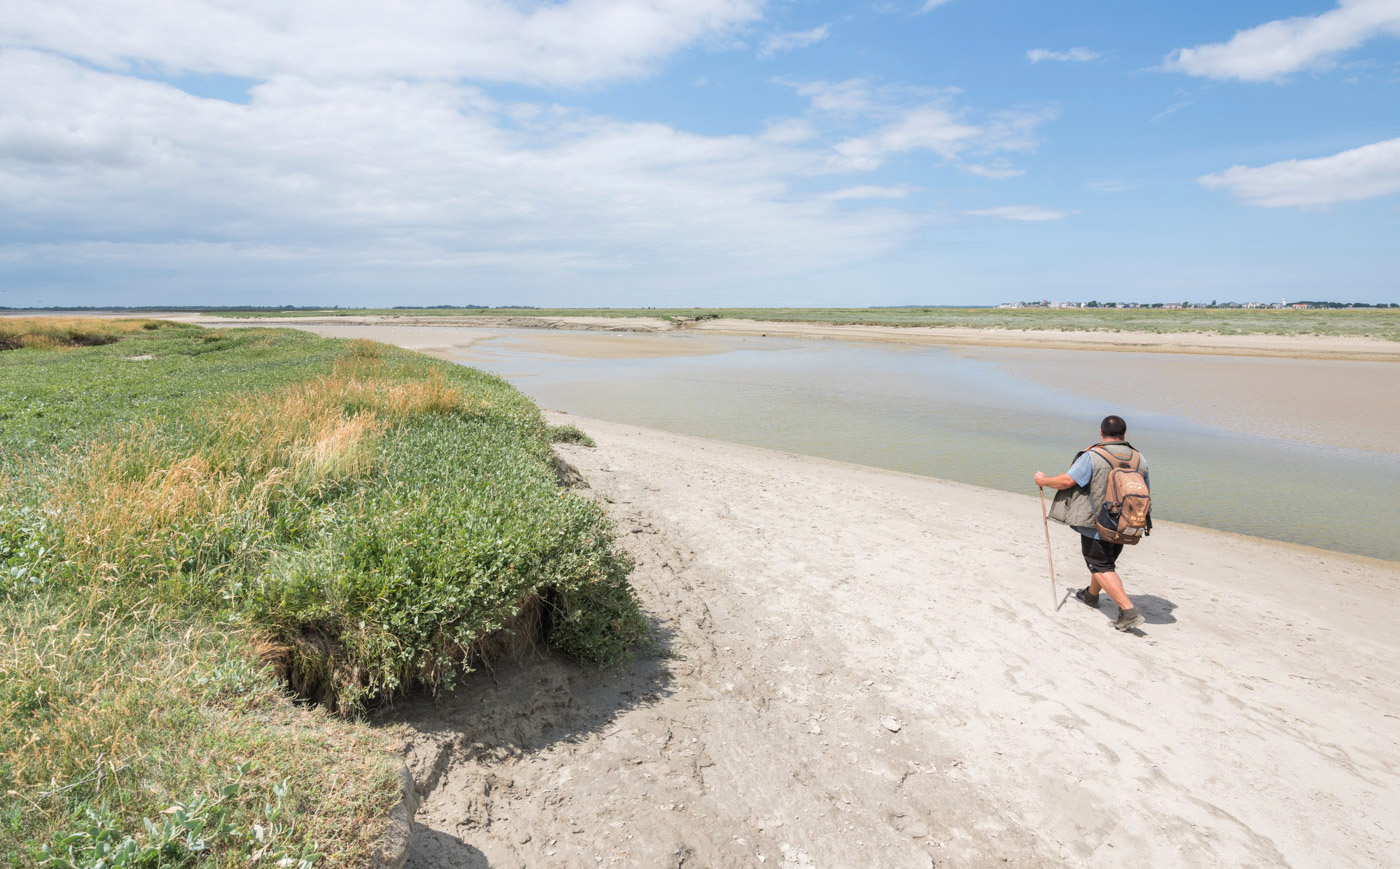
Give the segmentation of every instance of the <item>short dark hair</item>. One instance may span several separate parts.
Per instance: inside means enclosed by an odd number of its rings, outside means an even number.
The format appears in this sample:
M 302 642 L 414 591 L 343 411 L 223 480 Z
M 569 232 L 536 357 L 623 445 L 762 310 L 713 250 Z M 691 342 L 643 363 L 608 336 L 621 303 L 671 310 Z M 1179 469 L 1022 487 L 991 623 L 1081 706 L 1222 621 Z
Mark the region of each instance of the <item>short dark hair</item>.
M 1115 415 L 1109 415 L 1104 418 L 1100 425 L 1100 431 L 1103 436 L 1108 437 L 1121 439 L 1125 436 L 1127 428 L 1126 422 L 1122 417 Z

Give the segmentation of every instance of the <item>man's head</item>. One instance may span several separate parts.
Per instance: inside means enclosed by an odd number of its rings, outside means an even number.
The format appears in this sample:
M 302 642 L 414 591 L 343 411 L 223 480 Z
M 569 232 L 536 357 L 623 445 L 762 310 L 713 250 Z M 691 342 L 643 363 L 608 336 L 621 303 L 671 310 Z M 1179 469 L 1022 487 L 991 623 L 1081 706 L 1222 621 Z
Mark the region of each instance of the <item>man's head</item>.
M 1108 415 L 1102 421 L 1100 427 L 1100 432 L 1103 439 L 1108 440 L 1120 440 L 1124 438 L 1126 434 L 1126 423 L 1122 417 L 1115 415 Z

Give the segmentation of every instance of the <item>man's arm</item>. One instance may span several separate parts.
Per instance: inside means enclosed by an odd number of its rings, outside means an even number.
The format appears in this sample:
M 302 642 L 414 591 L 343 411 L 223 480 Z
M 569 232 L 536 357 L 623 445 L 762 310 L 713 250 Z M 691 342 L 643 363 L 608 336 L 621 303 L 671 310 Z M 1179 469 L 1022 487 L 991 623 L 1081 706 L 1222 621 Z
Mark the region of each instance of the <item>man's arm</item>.
M 1037 471 L 1034 476 L 1035 484 L 1039 487 L 1049 487 L 1058 490 L 1064 490 L 1080 485 L 1067 473 L 1062 474 L 1054 477 L 1048 477 L 1042 472 Z
M 1037 486 L 1043 487 L 1047 486 L 1057 490 L 1063 490 L 1072 488 L 1076 486 L 1087 486 L 1092 476 L 1092 463 L 1087 452 L 1079 455 L 1066 473 L 1050 478 L 1040 471 L 1036 472 L 1034 479 Z

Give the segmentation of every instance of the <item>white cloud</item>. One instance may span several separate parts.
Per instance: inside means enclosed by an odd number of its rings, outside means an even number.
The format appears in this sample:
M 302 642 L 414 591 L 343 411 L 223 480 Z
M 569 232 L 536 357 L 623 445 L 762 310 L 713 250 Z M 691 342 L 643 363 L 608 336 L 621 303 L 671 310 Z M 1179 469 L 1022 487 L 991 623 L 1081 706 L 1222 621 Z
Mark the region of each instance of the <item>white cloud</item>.
M 700 136 L 659 124 L 626 122 L 559 106 L 501 103 L 468 86 L 443 82 L 357 82 L 326 84 L 281 75 L 252 88 L 247 106 L 193 96 L 166 84 L 107 73 L 41 53 L 5 51 L 0 56 L 0 218 L 0 258 L 21 272 L 41 262 L 178 272 L 196 262 L 211 274 L 247 275 L 264 266 L 282 284 L 302 271 L 332 285 L 369 279 L 413 284 L 430 271 L 448 286 L 478 286 L 482 281 L 517 290 L 615 283 L 620 275 L 644 287 L 694 286 L 803 273 L 863 261 L 901 246 L 919 219 L 896 211 L 843 207 L 820 193 L 801 194 L 798 183 L 830 171 L 830 149 L 800 134 Z
M 830 26 L 824 24 L 805 31 L 776 33 L 768 37 L 759 53 L 760 57 L 766 58 L 777 54 L 808 47 L 824 40 L 829 36 Z
M 937 106 L 925 105 L 908 109 L 895 121 L 876 131 L 873 136 L 847 140 L 836 147 L 841 154 L 872 153 L 881 155 L 923 149 L 931 151 L 947 159 L 952 159 L 969 148 L 971 141 L 984 134 L 983 128 L 963 122 L 956 113 Z
M 1031 49 L 1026 52 L 1027 59 L 1034 63 L 1045 61 L 1072 62 L 1086 62 L 1095 60 L 1101 57 L 1101 54 L 1082 47 L 1075 47 L 1065 51 L 1057 51 L 1041 48 Z
M 969 110 L 954 105 L 958 89 L 878 87 L 863 79 L 842 81 L 791 83 L 798 93 L 808 97 L 814 115 L 832 114 L 846 120 L 875 121 L 876 127 L 862 134 L 848 137 L 835 144 L 832 168 L 844 171 L 869 171 L 880 167 L 888 156 L 925 150 L 968 173 L 990 178 L 1009 178 L 1023 173 L 998 155 L 1008 152 L 1030 152 L 1038 146 L 1037 127 L 1058 115 L 1058 109 L 1052 106 L 1032 111 L 1002 111 L 975 119 Z M 990 163 L 979 158 L 992 157 Z
M 1004 161 L 998 161 L 992 165 L 965 163 L 960 165 L 960 169 L 969 174 L 994 180 L 1003 180 L 1020 176 L 1025 174 L 1025 170 L 1012 167 Z
M 822 112 L 845 113 L 864 113 L 873 109 L 876 103 L 874 89 L 870 82 L 862 79 L 852 79 L 840 82 L 817 81 L 793 83 L 793 87 L 800 96 L 807 97 L 813 110 Z
M 642 73 L 680 48 L 758 19 L 763 0 L 566 0 L 560 3 L 517 3 L 506 0 L 426 0 L 408 7 L 392 0 L 227 3 L 222 0 L 102 0 L 8 0 L 0 20 L 0 44 L 50 50 L 115 70 L 214 73 L 259 79 L 285 74 L 319 80 L 377 78 L 463 78 L 570 86 Z
M 1340 202 L 1372 198 L 1400 191 L 1400 137 L 1353 149 L 1323 158 L 1282 161 L 1260 167 L 1234 166 L 1222 172 L 1201 177 L 1198 182 L 1210 189 L 1223 189 L 1245 204 L 1266 207 L 1290 207 L 1317 208 Z
M 966 215 L 998 218 L 1026 222 L 1038 222 L 1059 220 L 1069 216 L 1074 212 L 1048 209 L 1035 206 L 1015 205 L 988 208 L 964 211 Z
M 1058 118 L 1060 111 L 1058 105 L 1047 105 L 1037 109 L 1004 111 L 993 113 L 985 124 L 986 138 L 984 153 L 994 150 L 1021 152 L 1035 151 L 1039 144 L 1038 129 L 1041 124 Z
M 1086 183 L 1084 188 L 1093 192 L 1107 194 L 1114 194 L 1127 192 L 1136 188 L 1133 184 L 1119 180 L 1100 180 Z
M 925 14 L 942 5 L 952 1 L 950 0 L 925 0 L 917 14 Z
M 1336 8 L 1315 16 L 1302 16 L 1276 20 L 1236 33 L 1229 42 L 1209 44 L 1175 50 L 1166 58 L 1166 68 L 1196 76 L 1253 81 L 1277 80 L 1290 73 L 1303 69 L 1328 65 L 1332 57 L 1381 35 L 1400 35 L 1400 0 L 1341 0 Z
M 808 120 L 799 118 L 780 118 L 769 121 L 760 137 L 765 141 L 780 144 L 797 144 L 810 141 L 818 137 L 818 132 L 814 125 Z
M 827 194 L 823 198 L 829 201 L 882 199 L 901 199 L 906 197 L 912 188 L 905 186 L 887 186 L 866 185 L 840 189 Z
M 763 0 L 570 0 L 542 3 L 507 0 L 427 0 L 410 16 L 386 0 L 255 2 L 125 0 L 82 6 L 74 0 L 12 0 L 0 25 L 0 218 L 0 282 L 14 287 L 15 275 L 74 274 L 73 285 L 98 295 L 126 274 L 129 285 L 213 286 L 337 287 L 362 282 L 380 294 L 387 286 L 534 289 L 634 286 L 644 290 L 743 285 L 860 263 L 900 248 L 927 218 L 901 201 L 913 187 L 861 183 L 892 154 L 911 154 L 985 178 L 1020 173 L 1007 157 L 1035 149 L 1037 127 L 1054 112 L 976 112 L 955 91 L 854 81 L 792 85 L 811 100 L 804 117 L 777 118 L 749 133 L 701 136 L 663 124 L 618 120 L 558 103 L 501 101 L 471 83 L 474 79 L 574 86 L 642 72 L 679 48 L 725 35 L 757 14 Z M 246 104 L 195 96 L 158 77 L 205 72 L 250 79 Z

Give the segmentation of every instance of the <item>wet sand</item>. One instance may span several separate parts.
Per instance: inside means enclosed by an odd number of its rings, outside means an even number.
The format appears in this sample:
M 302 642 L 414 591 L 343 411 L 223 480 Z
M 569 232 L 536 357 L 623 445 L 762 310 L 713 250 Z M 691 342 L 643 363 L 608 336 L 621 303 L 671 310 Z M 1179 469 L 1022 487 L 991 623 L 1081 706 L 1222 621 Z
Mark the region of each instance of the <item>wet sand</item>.
M 599 447 L 560 446 L 616 522 L 639 567 L 632 580 L 661 629 L 668 657 L 644 659 L 624 673 L 591 674 L 549 658 L 480 674 L 453 695 L 398 711 L 410 729 L 410 760 L 425 796 L 411 867 L 636 866 L 915 867 L 942 866 L 1395 866 L 1400 847 L 1400 686 L 1395 614 L 1400 603 L 1400 565 L 1166 523 L 1121 561 L 1127 587 L 1148 623 L 1136 634 L 1114 632 L 1111 602 L 1094 611 L 1072 600 L 1051 608 L 1084 573 L 1073 531 L 1052 528 L 1060 596 L 1052 598 L 1038 503 L 1031 497 L 558 414 L 595 437 Z
M 1018 377 L 1088 398 L 1102 397 L 1108 389 L 1117 392 L 1125 406 L 1149 406 L 1153 413 L 1178 416 L 1197 423 L 1258 436 L 1400 454 L 1400 414 L 1400 367 L 1387 362 L 1334 359 L 1318 360 L 1184 354 L 1173 356 L 1126 352 L 1107 357 L 1100 353 L 1068 353 L 1052 350 L 1001 348 L 990 350 L 969 348 L 962 352 L 973 358 L 1014 370 Z

